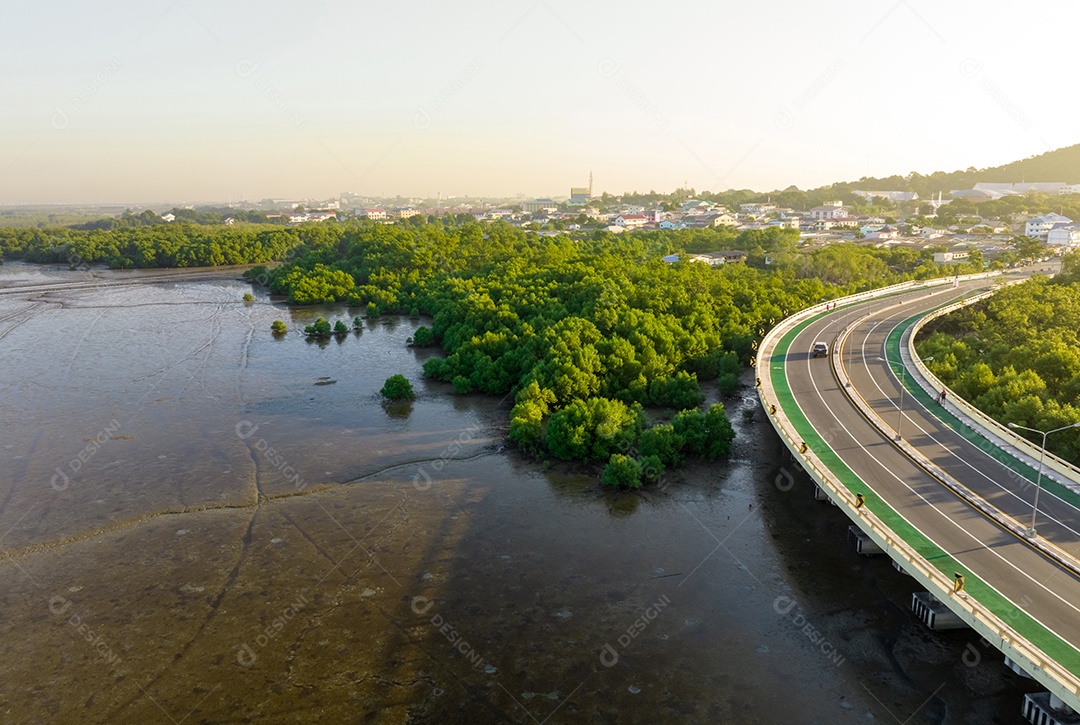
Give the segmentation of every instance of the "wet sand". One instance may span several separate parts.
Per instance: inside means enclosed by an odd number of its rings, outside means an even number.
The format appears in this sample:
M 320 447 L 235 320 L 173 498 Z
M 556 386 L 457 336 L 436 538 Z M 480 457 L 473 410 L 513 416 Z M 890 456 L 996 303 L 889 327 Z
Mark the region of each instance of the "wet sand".
M 748 424 L 737 411 L 757 406 L 751 395 L 727 403 L 739 434 L 730 463 L 685 467 L 662 488 L 622 494 L 601 490 L 596 470 L 525 460 L 503 446 L 508 403 L 478 396 L 454 397 L 446 385 L 421 380 L 420 367 L 430 353 L 403 346 L 419 321 L 395 318 L 366 323 L 364 331 L 320 347 L 294 333 L 325 310 L 286 310 L 263 297 L 245 306 L 242 282 L 210 281 L 0 298 L 4 443 L 0 455 L 0 612 L 0 713 L 4 722 L 536 722 L 989 722 L 1016 723 L 1024 684 L 968 632 L 929 633 L 905 611 L 913 585 L 883 560 L 857 557 L 845 544 L 847 521 L 833 508 L 815 501 L 760 413 Z M 376 393 L 384 378 L 400 371 L 412 379 L 420 397 L 405 408 L 385 408 Z M 286 319 L 293 333 L 277 341 L 268 332 L 272 319 Z

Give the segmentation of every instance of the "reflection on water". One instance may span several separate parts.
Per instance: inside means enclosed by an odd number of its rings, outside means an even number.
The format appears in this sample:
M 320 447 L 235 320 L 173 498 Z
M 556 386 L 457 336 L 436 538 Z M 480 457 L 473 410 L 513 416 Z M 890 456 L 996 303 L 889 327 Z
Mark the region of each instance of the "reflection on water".
M 350 322 L 358 312 L 340 307 L 287 309 L 258 292 L 255 304 L 242 304 L 247 284 L 226 280 L 60 291 L 33 297 L 0 294 L 0 408 L 5 436 L 0 452 L 1 640 L 0 707 L 4 722 L 298 721 L 479 722 L 865 722 L 915 714 L 940 722 L 950 708 L 985 722 L 1018 706 L 1016 680 L 987 664 L 976 675 L 961 663 L 965 635 L 929 636 L 902 610 L 911 586 L 884 562 L 864 561 L 844 548 L 845 521 L 799 486 L 782 492 L 772 485 L 780 450 L 766 423 L 731 415 L 740 433 L 732 462 L 675 471 L 663 491 L 604 492 L 597 471 L 528 461 L 502 449 L 509 403 L 478 396 L 453 396 L 448 385 L 422 379 L 422 363 L 435 352 L 404 345 L 421 321 L 391 317 L 364 320 L 362 332 L 309 343 L 299 331 L 320 316 Z M 416 401 L 385 404 L 378 389 L 395 372 L 410 378 Z M 53 274 L 5 264 L 0 279 L 43 281 Z M 797 614 L 822 636 L 814 641 L 791 618 Z M 289 323 L 286 336 L 269 333 L 275 318 Z

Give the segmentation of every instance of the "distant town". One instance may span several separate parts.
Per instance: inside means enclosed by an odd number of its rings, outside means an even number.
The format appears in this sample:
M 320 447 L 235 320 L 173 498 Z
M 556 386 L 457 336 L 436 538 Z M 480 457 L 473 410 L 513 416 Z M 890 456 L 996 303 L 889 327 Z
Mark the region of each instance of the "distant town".
M 934 248 L 933 261 L 944 264 L 964 261 L 977 249 L 987 263 L 1013 249 L 1012 240 L 1020 234 L 1046 243 L 1053 254 L 1080 247 L 1080 223 L 1058 213 L 1010 214 L 1008 219 L 980 216 L 978 204 L 1015 196 L 1080 194 L 1080 185 L 1061 182 L 981 182 L 968 189 L 951 191 L 922 201 L 916 192 L 866 189 L 850 192 L 864 204 L 849 205 L 837 200 L 804 209 L 789 208 L 770 201 L 741 203 L 733 208 L 712 201 L 691 199 L 677 205 L 666 201 L 652 204 L 626 203 L 614 196 L 593 197 L 589 188 L 571 187 L 569 197 L 503 200 L 462 203 L 454 199 L 425 204 L 422 200 L 399 198 L 390 204 L 348 194 L 327 201 L 266 199 L 257 206 L 276 210 L 264 213 L 268 220 L 292 225 L 355 218 L 391 225 L 415 217 L 432 218 L 467 215 L 481 222 L 501 221 L 546 236 L 601 231 L 618 234 L 650 231 L 721 228 L 736 232 L 774 228 L 798 230 L 802 247 L 808 250 L 843 241 L 882 248 L 906 248 L 919 252 Z M 742 261 L 747 255 L 736 250 L 691 255 L 691 259 L 713 265 Z M 890 211 L 860 214 L 854 207 L 890 207 Z M 964 213 L 938 215 L 955 203 Z M 175 220 L 173 213 L 161 217 L 166 223 Z M 664 259 L 677 262 L 678 254 Z M 236 220 L 225 218 L 226 225 Z
M 377 198 L 348 193 L 329 199 L 268 199 L 211 206 L 183 206 L 160 212 L 149 210 L 138 213 L 118 207 L 67 208 L 68 214 L 57 214 L 58 208 L 0 209 L 0 226 L 40 226 L 65 223 L 76 229 L 107 229 L 118 223 L 145 225 L 181 223 L 215 224 L 274 223 L 287 226 L 364 220 L 380 224 L 413 224 L 451 217 L 454 221 L 503 222 L 537 235 L 580 238 L 597 233 L 629 234 L 665 231 L 716 229 L 732 233 L 774 229 L 797 230 L 800 250 L 807 252 L 841 242 L 886 249 L 908 249 L 940 264 L 971 262 L 1015 264 L 1015 238 L 1025 236 L 1042 243 L 1038 247 L 1053 256 L 1080 247 L 1080 222 L 1048 208 L 1066 209 L 1080 220 L 1080 183 L 1022 182 L 976 182 L 972 187 L 921 198 L 917 192 L 868 188 L 837 188 L 836 199 L 827 199 L 828 190 L 801 192 L 794 188 L 771 194 L 737 191 L 714 194 L 681 189 L 671 194 L 592 195 L 591 187 L 572 187 L 568 196 L 551 198 Z M 687 260 L 717 265 L 746 261 L 746 251 L 716 250 L 685 254 Z M 799 208 L 790 200 L 810 198 L 823 202 Z M 680 254 L 663 257 L 668 262 L 680 261 Z

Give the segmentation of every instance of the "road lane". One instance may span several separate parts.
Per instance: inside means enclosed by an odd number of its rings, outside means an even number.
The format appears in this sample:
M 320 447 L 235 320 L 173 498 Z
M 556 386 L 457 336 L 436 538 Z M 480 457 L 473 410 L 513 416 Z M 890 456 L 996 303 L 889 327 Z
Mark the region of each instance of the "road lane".
M 840 309 L 809 324 L 796 335 L 786 357 L 787 380 L 799 407 L 845 464 L 871 485 L 881 498 L 923 534 L 1013 604 L 1075 648 L 1080 647 L 1080 580 L 986 517 L 910 460 L 860 414 L 838 385 L 827 358 L 814 359 L 809 352 L 815 340 L 831 341 L 839 328 L 838 317 L 851 317 L 852 309 Z M 929 292 L 925 290 L 901 296 L 905 306 L 859 323 L 851 338 L 860 344 L 837 351 L 851 361 L 853 387 L 887 418 L 890 409 L 895 419 L 899 385 L 886 364 L 875 359 L 883 354 L 885 337 L 889 329 L 917 312 L 934 308 L 986 283 L 978 282 Z M 927 427 L 940 442 L 909 440 L 934 447 L 932 459 L 940 458 L 951 475 L 979 491 L 990 491 L 996 474 L 988 467 L 1000 465 L 966 440 L 940 425 L 924 410 L 925 420 L 916 414 L 911 424 Z M 1049 512 L 1057 518 L 1069 518 L 1063 502 Z M 956 460 L 956 455 L 986 470 L 977 472 Z M 1020 513 L 1023 501 L 1007 495 L 1001 498 L 1014 501 Z M 1076 526 L 1076 510 L 1071 512 L 1070 527 Z M 997 612 L 1007 622 L 1011 612 Z

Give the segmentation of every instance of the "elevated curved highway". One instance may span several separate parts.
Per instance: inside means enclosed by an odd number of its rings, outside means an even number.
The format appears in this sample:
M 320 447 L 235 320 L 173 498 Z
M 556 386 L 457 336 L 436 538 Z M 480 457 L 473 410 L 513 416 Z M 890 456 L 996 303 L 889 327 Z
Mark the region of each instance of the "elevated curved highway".
M 761 397 L 778 432 L 820 486 L 867 535 L 942 602 L 1066 704 L 1080 711 L 1080 498 L 1061 485 L 1045 485 L 1039 501 L 1038 539 L 1032 540 L 1021 533 L 1032 512 L 1034 470 L 982 439 L 964 432 L 933 398 L 913 385 L 900 363 L 900 333 L 921 315 L 992 285 L 993 278 L 886 291 L 877 299 L 841 301 L 834 310 L 811 309 L 784 321 L 763 340 L 757 360 Z M 828 343 L 829 355 L 816 358 L 810 353 L 815 342 Z M 954 593 L 956 573 L 964 577 L 964 589 Z M 903 415 L 900 410 L 902 381 L 904 377 Z

